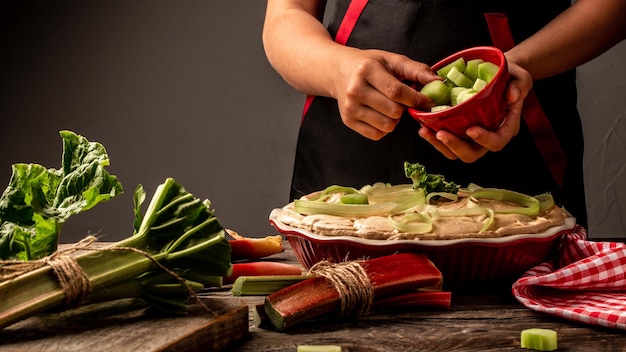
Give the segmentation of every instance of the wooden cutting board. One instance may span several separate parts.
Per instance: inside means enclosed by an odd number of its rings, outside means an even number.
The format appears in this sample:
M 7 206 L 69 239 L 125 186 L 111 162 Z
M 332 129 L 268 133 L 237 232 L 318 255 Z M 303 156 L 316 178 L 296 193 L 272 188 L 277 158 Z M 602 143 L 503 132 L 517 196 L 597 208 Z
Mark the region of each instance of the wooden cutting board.
M 127 351 L 141 352 L 172 351 L 217 351 L 246 336 L 249 330 L 249 316 L 248 305 L 243 301 L 233 298 L 204 298 L 203 302 L 214 312 L 211 313 L 198 304 L 192 306 L 188 315 L 184 316 L 165 315 L 149 307 L 140 300 L 130 299 L 85 306 L 63 312 L 42 314 L 22 321 L 0 330 L 0 351 L 104 351 L 108 352 Z

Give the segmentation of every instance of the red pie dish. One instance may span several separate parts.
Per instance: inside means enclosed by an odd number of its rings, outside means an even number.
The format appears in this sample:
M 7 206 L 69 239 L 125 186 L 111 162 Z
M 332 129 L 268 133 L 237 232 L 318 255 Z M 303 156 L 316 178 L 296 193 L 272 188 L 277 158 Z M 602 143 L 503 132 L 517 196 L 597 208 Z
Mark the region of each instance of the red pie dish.
M 571 232 L 577 223 L 574 217 L 568 217 L 562 225 L 553 227 L 541 233 L 512 235 L 495 238 L 468 238 L 448 240 L 376 240 L 350 236 L 323 236 L 284 224 L 278 220 L 279 209 L 273 209 L 268 220 L 288 241 L 300 263 L 307 269 L 319 261 L 326 260 L 336 262 L 376 257 L 403 252 L 423 253 L 436 265 L 443 274 L 444 288 L 454 290 L 501 283 L 508 281 L 512 282 L 534 266 L 547 260 L 556 249 L 562 236 Z

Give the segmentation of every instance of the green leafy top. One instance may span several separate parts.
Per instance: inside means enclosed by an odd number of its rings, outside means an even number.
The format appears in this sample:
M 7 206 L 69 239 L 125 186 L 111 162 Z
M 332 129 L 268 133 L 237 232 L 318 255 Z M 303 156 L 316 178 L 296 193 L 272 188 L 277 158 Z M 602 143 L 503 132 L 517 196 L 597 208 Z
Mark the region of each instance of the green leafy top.
M 110 163 L 104 146 L 99 143 L 89 141 L 85 138 L 70 131 L 60 131 L 63 142 L 62 170 L 49 169 L 37 164 L 16 164 L 12 166 L 12 176 L 7 187 L 0 198 L 0 259 L 32 260 L 41 258 L 56 251 L 60 231 L 64 223 L 70 216 L 89 209 L 122 193 L 122 186 L 115 176 L 109 174 L 105 169 Z
M 453 182 L 445 180 L 444 176 L 436 174 L 428 174 L 426 171 L 424 166 L 418 163 L 414 163 L 404 162 L 405 176 L 413 180 L 413 189 L 422 188 L 426 194 L 433 192 L 446 192 L 456 194 L 460 187 Z

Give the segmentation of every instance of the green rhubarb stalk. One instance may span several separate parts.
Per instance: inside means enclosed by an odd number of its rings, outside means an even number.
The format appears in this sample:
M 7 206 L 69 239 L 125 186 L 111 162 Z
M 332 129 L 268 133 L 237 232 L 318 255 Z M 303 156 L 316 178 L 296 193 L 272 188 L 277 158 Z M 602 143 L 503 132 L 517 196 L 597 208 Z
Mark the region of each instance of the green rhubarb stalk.
M 90 292 L 84 304 L 90 304 L 126 298 L 135 298 L 143 300 L 148 304 L 162 311 L 174 314 L 186 314 L 188 306 L 187 302 L 191 291 L 197 293 L 206 286 L 197 281 L 185 280 L 180 280 L 174 277 L 170 273 L 161 271 L 153 271 L 141 275 L 135 279 L 126 280 L 114 285 L 108 286 L 106 290 L 99 290 Z
M 100 301 L 107 299 L 107 292 L 111 292 L 110 298 L 115 299 L 124 295 L 119 292 L 112 293 L 111 288 L 129 287 L 123 284 L 128 281 L 145 279 L 144 275 L 161 271 L 163 267 L 179 274 L 181 280 L 187 280 L 188 272 L 193 279 L 206 278 L 206 282 L 197 282 L 203 285 L 214 283 L 212 277 L 229 275 L 231 270 L 230 257 L 230 248 L 225 231 L 210 208 L 209 200 L 200 201 L 192 196 L 180 185 L 169 177 L 165 182 L 158 187 L 147 209 L 144 217 L 135 220 L 136 232 L 126 239 L 96 251 L 91 251 L 74 256 L 76 261 L 91 283 L 91 297 Z M 0 283 L 0 296 L 5 297 L 0 302 L 0 329 L 35 314 L 55 308 L 63 308 L 65 293 L 50 267 L 45 266 Z M 136 191 L 135 208 L 141 206 L 143 188 L 139 186 Z M 147 293 L 155 296 L 151 303 L 158 303 L 159 289 Z M 154 280 L 148 285 L 158 289 L 160 280 Z M 128 290 L 128 297 L 136 297 L 136 291 Z M 171 277 L 165 277 L 165 283 L 171 283 Z M 186 300 L 180 300 L 181 307 L 187 304 Z M 165 305 L 163 310 L 169 310 L 172 305 Z M 198 287 L 194 282 L 189 287 Z M 91 301 L 88 294 L 85 301 Z M 135 213 L 140 216 L 136 208 Z
M 319 214 L 323 214 L 347 217 L 364 217 L 380 215 L 386 215 L 395 211 L 398 206 L 394 203 L 390 202 L 386 203 L 368 204 L 339 204 L 327 203 L 316 201 L 311 201 L 303 199 L 294 200 L 294 205 L 295 209 L 298 213 L 306 215 Z
M 264 275 L 260 276 L 239 276 L 234 282 L 231 291 L 234 296 L 264 295 L 268 295 L 286 287 L 305 280 L 309 278 L 309 276 L 301 275 Z
M 310 199 L 298 199 L 294 201 L 294 207 L 297 212 L 307 215 L 320 214 L 348 217 L 384 216 L 404 211 L 425 202 L 425 194 L 423 189 L 413 189 L 412 185 L 397 185 L 393 186 L 382 184 L 375 184 L 370 186 L 365 186 L 359 190 L 353 188 L 334 185 L 327 188 L 319 195 Z M 360 201 L 343 201 L 346 196 L 351 197 L 361 197 Z M 336 201 L 332 200 L 335 196 Z
M 479 199 L 487 199 L 503 201 L 518 204 L 522 206 L 517 208 L 509 209 L 500 209 L 494 210 L 495 213 L 506 214 L 520 214 L 534 217 L 539 214 L 541 207 L 540 201 L 537 198 L 521 193 L 504 189 L 486 188 L 482 188 L 476 190 L 470 194 L 469 198 L 472 202 L 477 203 Z

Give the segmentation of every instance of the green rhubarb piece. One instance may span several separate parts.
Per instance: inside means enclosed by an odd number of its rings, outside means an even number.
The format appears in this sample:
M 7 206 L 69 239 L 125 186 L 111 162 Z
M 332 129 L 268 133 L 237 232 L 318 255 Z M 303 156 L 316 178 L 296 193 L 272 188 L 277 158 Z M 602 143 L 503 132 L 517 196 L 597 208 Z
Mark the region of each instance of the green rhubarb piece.
M 450 94 L 450 101 L 452 106 L 454 106 L 458 104 L 458 103 L 457 99 L 460 93 L 467 91 L 471 91 L 471 89 L 470 88 L 460 87 L 455 87 L 451 89 Z
M 259 276 L 239 276 L 234 282 L 231 291 L 234 296 L 266 295 L 268 295 L 293 284 L 304 280 L 308 278 L 307 276 L 299 275 L 263 275 Z
M 431 112 L 436 112 L 440 111 L 445 110 L 451 107 L 450 105 L 438 105 L 431 108 Z
M 342 350 L 341 346 L 335 345 L 298 345 L 297 348 L 297 352 L 341 352 Z
M 473 87 L 472 85 L 472 90 L 478 92 L 484 88 L 488 83 L 484 80 L 480 78 L 477 78 L 474 82 Z
M 444 78 L 446 78 L 448 73 L 451 69 L 452 67 L 456 67 L 460 72 L 464 72 L 466 68 L 466 64 L 465 59 L 461 57 L 439 69 L 437 72 L 438 75 Z
M 343 204 L 369 204 L 367 195 L 366 194 L 358 193 L 352 193 L 350 194 L 345 194 L 340 197 L 340 203 Z
M 438 80 L 434 80 L 424 85 L 420 92 L 428 97 L 434 101 L 436 105 L 443 105 L 449 103 L 449 98 L 450 88 L 442 81 Z
M 479 64 L 484 62 L 484 60 L 480 59 L 471 59 L 473 60 L 468 60 L 466 64 L 466 68 L 464 72 L 464 74 L 470 78 L 470 79 L 475 80 L 478 78 L 478 68 Z
M 471 89 L 467 89 L 459 93 L 456 99 L 456 103 L 457 105 L 461 104 L 466 101 L 470 99 L 475 95 L 477 94 L 477 92 Z
M 490 82 L 494 78 L 497 73 L 499 69 L 499 66 L 493 63 L 489 62 L 484 62 L 478 65 L 478 78 L 485 80 L 486 82 Z
M 473 84 L 473 81 L 465 75 L 464 76 L 463 71 L 460 70 L 456 67 L 452 67 L 449 71 L 446 76 L 446 78 L 453 82 L 456 86 L 468 88 L 471 88 Z
M 557 332 L 553 330 L 549 329 L 537 328 L 529 328 L 531 329 L 526 329 L 521 332 L 521 348 L 531 349 L 541 351 L 553 351 L 558 348 L 557 343 Z

